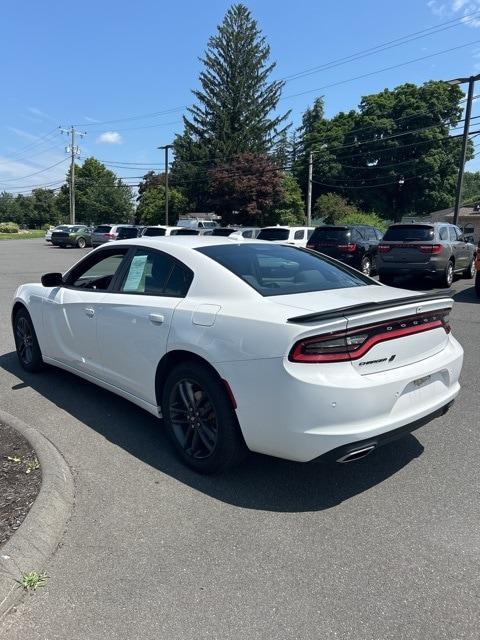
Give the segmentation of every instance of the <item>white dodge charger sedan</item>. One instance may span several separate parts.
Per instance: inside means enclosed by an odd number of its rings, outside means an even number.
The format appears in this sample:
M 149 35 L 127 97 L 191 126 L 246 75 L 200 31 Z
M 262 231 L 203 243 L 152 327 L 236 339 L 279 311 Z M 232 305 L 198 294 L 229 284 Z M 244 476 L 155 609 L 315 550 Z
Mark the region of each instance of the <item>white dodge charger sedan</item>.
M 12 309 L 13 330 L 20 363 L 28 371 L 38 371 L 45 363 L 68 370 L 133 402 L 162 419 L 179 457 L 199 472 L 210 473 L 223 470 L 240 461 L 248 449 L 296 461 L 309 461 L 322 455 L 344 463 L 362 458 L 380 445 L 413 430 L 446 411 L 458 393 L 463 350 L 450 332 L 449 315 L 453 302 L 448 296 L 427 295 L 385 286 L 334 260 L 307 249 L 265 242 L 203 236 L 139 238 L 104 245 L 85 256 L 65 274 L 51 273 L 42 276 L 42 283 L 19 286 Z

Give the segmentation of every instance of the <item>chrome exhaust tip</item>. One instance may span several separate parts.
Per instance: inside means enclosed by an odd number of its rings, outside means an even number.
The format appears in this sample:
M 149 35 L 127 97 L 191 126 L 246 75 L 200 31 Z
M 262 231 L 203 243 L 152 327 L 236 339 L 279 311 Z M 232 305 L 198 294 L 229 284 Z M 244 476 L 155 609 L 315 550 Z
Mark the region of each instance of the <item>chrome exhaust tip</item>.
M 342 464 L 347 463 L 354 462 L 362 459 L 369 455 L 376 447 L 376 444 L 373 444 L 357 449 L 351 451 L 337 459 L 337 462 Z

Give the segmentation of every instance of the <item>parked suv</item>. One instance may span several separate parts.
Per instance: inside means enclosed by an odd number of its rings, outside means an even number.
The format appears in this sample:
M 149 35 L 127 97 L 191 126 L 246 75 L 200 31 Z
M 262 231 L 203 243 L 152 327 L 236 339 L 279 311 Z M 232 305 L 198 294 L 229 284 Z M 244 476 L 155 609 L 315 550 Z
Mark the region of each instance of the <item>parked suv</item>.
M 314 227 L 297 227 L 281 226 L 277 225 L 272 227 L 263 227 L 257 237 L 258 240 L 264 240 L 279 243 L 290 244 L 301 247 L 305 247 L 314 230 Z
M 63 247 L 69 246 L 83 248 L 92 244 L 91 240 L 92 234 L 91 229 L 84 225 L 67 225 L 60 229 L 52 231 L 51 240 L 52 245 Z
M 460 274 L 467 278 L 473 278 L 475 274 L 474 245 L 466 241 L 461 231 L 457 226 L 446 223 L 411 223 L 409 224 L 394 224 L 389 227 L 378 247 L 378 270 L 380 281 L 385 284 L 391 284 L 396 275 L 429 276 L 440 282 L 444 286 L 451 286 L 455 274 Z
M 476 269 L 475 286 L 476 295 L 480 298 L 480 242 L 479 240 L 476 252 L 476 256 L 475 265 Z
M 361 271 L 368 276 L 376 270 L 377 249 L 379 241 L 382 237 L 382 233 L 379 229 L 366 225 L 353 225 L 331 226 L 325 225 L 315 229 L 307 244 L 307 248 L 313 249 L 343 262 Z
M 117 238 L 119 230 L 124 227 L 130 228 L 134 225 L 129 225 L 125 224 L 121 225 L 104 224 L 98 226 L 93 230 L 92 237 L 92 246 L 95 247 L 105 243 L 115 241 Z

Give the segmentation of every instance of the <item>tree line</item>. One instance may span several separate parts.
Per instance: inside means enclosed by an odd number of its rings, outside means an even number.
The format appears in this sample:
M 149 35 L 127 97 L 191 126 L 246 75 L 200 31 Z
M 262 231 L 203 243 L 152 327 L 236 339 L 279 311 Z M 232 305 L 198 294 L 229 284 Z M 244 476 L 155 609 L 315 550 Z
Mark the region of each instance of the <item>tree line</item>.
M 297 129 L 289 124 L 290 112 L 278 108 L 286 81 L 272 79 L 276 63 L 270 59 L 270 47 L 247 7 L 236 3 L 227 12 L 217 31 L 209 40 L 203 56 L 198 88 L 193 90 L 194 102 L 183 118 L 183 131 L 174 138 L 174 160 L 171 169 L 169 199 L 172 224 L 179 214 L 191 211 L 212 211 L 222 216 L 223 222 L 254 225 L 304 223 L 309 159 L 312 158 L 314 218 L 334 222 L 357 219 L 377 221 L 397 220 L 406 214 L 422 215 L 452 205 L 459 160 L 461 140 L 458 131 L 462 126 L 462 90 L 441 81 L 429 81 L 420 86 L 410 83 L 363 97 L 356 109 L 326 117 L 324 99 L 318 97 L 306 110 Z M 87 223 L 116 222 L 160 223 L 164 221 L 165 177 L 163 173 L 147 172 L 135 192 L 96 158 L 88 158 L 76 171 L 76 199 L 77 219 Z M 29 195 L 0 194 L 0 218 L 35 227 L 68 219 L 69 174 L 59 192 L 37 188 Z M 480 174 L 466 174 L 466 198 L 480 196 Z M 474 157 L 474 147 L 470 142 L 467 159 Z

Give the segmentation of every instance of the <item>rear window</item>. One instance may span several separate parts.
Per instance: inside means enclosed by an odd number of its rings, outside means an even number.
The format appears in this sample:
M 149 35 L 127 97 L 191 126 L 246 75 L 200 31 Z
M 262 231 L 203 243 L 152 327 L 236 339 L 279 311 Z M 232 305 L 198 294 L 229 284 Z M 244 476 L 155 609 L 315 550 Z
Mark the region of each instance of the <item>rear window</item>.
M 239 245 L 220 245 L 201 247 L 196 250 L 212 259 L 239 277 L 263 296 L 271 296 L 348 288 L 376 284 L 368 278 L 346 266 L 337 264 L 323 257 L 295 247 L 278 245 L 258 245 L 251 243 Z
M 146 228 L 143 233 L 144 236 L 156 237 L 157 236 L 165 236 L 166 232 L 167 231 L 163 228 L 159 228 L 151 227 L 150 228 Z
M 403 225 L 401 226 L 394 226 L 389 228 L 386 232 L 383 238 L 384 241 L 432 241 L 434 238 L 434 228 L 430 226 L 423 226 L 417 225 L 413 226 Z
M 217 228 L 212 231 L 211 235 L 216 236 L 228 236 L 232 234 L 235 230 L 236 229 L 224 228 Z
M 310 242 L 327 242 L 332 243 L 345 242 L 349 238 L 351 234 L 350 229 L 343 228 L 337 227 L 320 227 L 315 229 L 310 239 Z
M 281 228 L 265 228 L 267 229 L 262 229 L 257 237 L 258 240 L 274 241 L 279 240 L 287 240 L 289 236 L 289 230 Z
M 179 229 L 174 232 L 175 233 L 172 232 L 173 235 L 199 235 L 199 231 L 198 229 L 194 229 L 182 228 L 184 229 Z
M 118 240 L 125 239 L 136 238 L 138 234 L 138 232 L 137 228 L 131 227 L 129 228 L 123 227 L 119 229 L 117 238 Z
M 111 225 L 99 225 L 101 226 L 97 226 L 94 230 L 94 233 L 108 233 L 111 231 L 112 227 Z

